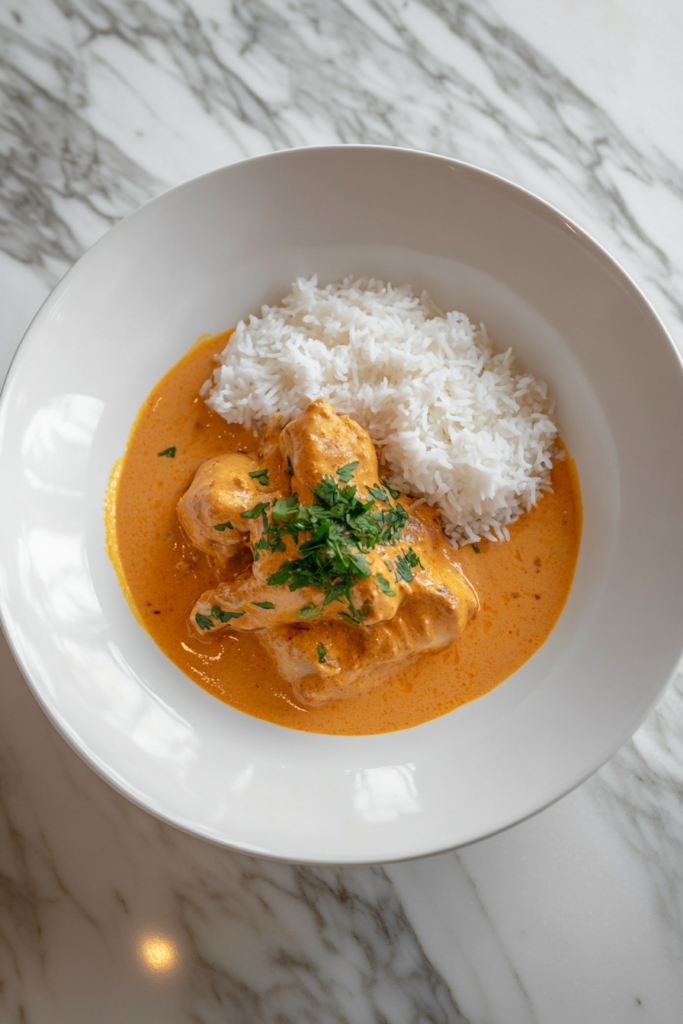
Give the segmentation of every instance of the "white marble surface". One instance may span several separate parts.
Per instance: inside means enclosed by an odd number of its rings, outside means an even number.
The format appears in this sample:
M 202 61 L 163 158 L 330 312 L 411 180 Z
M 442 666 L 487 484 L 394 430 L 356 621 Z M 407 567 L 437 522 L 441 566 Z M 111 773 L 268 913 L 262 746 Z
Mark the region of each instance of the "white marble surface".
M 214 848 L 161 825 L 107 788 L 60 739 L 39 710 L 4 645 L 0 667 L 0 1021 L 27 1024 L 290 1024 L 452 1024 L 631 1024 L 678 1024 L 683 1018 L 683 688 L 680 678 L 631 743 L 582 788 L 529 823 L 458 853 L 382 868 L 320 869 L 268 864 Z M 13 0 L 0 2 L 0 376 L 43 297 L 83 250 L 126 213 L 168 185 L 245 156 L 294 145 L 339 142 L 398 144 L 453 155 L 503 174 L 557 204 L 605 245 L 642 287 L 683 349 L 683 134 L 681 123 L 683 8 L 674 0 L 472 0 Z

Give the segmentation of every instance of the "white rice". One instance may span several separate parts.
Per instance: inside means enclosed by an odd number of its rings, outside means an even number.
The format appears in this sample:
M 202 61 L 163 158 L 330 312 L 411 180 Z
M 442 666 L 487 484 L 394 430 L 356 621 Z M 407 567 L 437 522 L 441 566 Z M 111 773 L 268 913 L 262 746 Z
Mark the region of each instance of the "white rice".
M 277 413 L 285 423 L 300 414 L 311 400 L 325 396 L 339 414 L 348 414 L 367 430 L 382 452 L 391 485 L 427 500 L 440 510 L 447 534 L 457 544 L 508 538 L 506 526 L 532 507 L 549 485 L 557 428 L 552 418 L 554 402 L 549 398 L 546 383 L 520 370 L 510 349 L 497 354 L 483 324 L 473 325 L 462 312 L 441 312 L 425 291 L 418 298 L 408 285 L 396 288 L 377 280 L 346 280 L 319 289 L 316 278 L 297 280 L 279 306 L 262 307 L 261 314 L 240 322 L 219 358 L 220 364 L 202 389 L 208 405 L 228 421 L 259 430 Z

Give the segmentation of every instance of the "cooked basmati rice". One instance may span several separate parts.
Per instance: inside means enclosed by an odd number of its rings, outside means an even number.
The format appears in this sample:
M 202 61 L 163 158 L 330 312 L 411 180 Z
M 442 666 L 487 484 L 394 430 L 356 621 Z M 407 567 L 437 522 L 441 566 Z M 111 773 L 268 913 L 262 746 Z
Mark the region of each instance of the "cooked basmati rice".
M 510 349 L 497 354 L 483 324 L 473 325 L 462 312 L 442 312 L 425 292 L 416 297 L 409 285 L 395 288 L 378 280 L 351 279 L 319 289 L 316 278 L 297 280 L 279 306 L 263 306 L 260 314 L 238 324 L 211 379 L 201 388 L 208 405 L 227 420 L 258 430 L 276 413 L 286 423 L 301 413 L 311 400 L 324 396 L 339 414 L 348 414 L 369 432 L 389 470 L 387 478 L 393 486 L 425 499 L 440 510 L 447 534 L 457 544 L 508 537 L 507 526 L 535 504 L 543 491 L 548 489 L 557 428 L 552 419 L 553 405 L 544 382 L 520 370 Z

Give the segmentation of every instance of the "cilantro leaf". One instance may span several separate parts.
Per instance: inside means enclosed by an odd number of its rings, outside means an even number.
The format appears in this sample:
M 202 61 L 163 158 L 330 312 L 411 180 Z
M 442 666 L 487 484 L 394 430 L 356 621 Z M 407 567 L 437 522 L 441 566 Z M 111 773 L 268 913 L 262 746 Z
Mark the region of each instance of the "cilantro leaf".
M 214 627 L 214 623 L 211 618 L 210 618 L 198 613 L 194 616 L 197 623 L 201 630 L 210 629 Z
M 233 524 L 229 521 L 225 522 L 226 523 L 218 524 L 214 525 L 214 529 L 220 532 L 224 532 L 227 529 L 233 530 L 234 528 Z
M 396 558 L 396 578 L 398 582 L 401 578 L 402 579 L 409 583 L 413 581 L 413 575 L 409 563 L 403 555 L 399 554 Z
M 413 550 L 411 546 L 406 553 L 406 560 L 411 567 L 414 568 L 419 565 L 422 568 L 424 568 L 419 558 Z
M 360 623 L 355 619 L 345 612 L 337 612 L 341 618 L 346 622 L 351 625 L 358 626 Z
M 308 603 L 296 612 L 297 617 L 304 619 L 310 619 L 318 617 L 322 614 L 323 610 L 322 607 L 316 607 L 313 603 Z
M 162 451 L 157 453 L 158 456 L 165 457 L 174 458 L 176 454 L 176 446 L 172 446 Z M 206 626 L 201 628 L 207 628 Z
M 401 492 L 390 486 L 387 481 L 383 479 L 382 483 L 388 492 L 394 500 L 399 498 Z
M 318 644 L 317 646 L 318 662 L 322 664 L 326 662 L 326 654 L 324 646 L 322 644 Z
M 267 583 L 269 585 L 279 585 L 288 583 L 290 575 L 290 562 L 287 560 L 282 563 L 279 570 L 269 576 Z
M 241 617 L 246 613 L 242 612 L 225 611 L 217 605 L 214 605 L 211 610 L 211 615 L 215 618 L 224 623 L 228 622 L 232 619 Z
M 278 498 L 273 505 L 271 513 L 272 519 L 276 522 L 287 523 L 296 515 L 298 507 L 298 494 L 293 494 L 285 498 Z
M 396 591 L 392 589 L 390 584 L 383 575 L 377 574 L 375 577 L 378 586 L 380 590 L 388 596 L 392 597 L 396 596 Z
M 475 553 L 478 554 L 480 553 L 480 549 L 477 545 L 473 544 L 472 543 L 472 548 Z
M 369 494 L 374 498 L 385 503 L 389 504 L 389 500 L 387 494 L 384 489 L 378 486 L 369 486 L 367 489 Z
M 247 475 L 251 478 L 257 479 L 259 483 L 263 486 L 268 486 L 269 482 L 268 477 L 268 471 L 265 467 L 264 469 L 251 472 Z
M 285 469 L 285 473 L 288 475 L 292 476 L 294 472 L 292 465 L 291 460 L 289 456 L 287 456 L 287 465 Z
M 255 519 L 270 506 L 270 502 L 260 502 L 250 509 L 245 511 L 240 514 L 242 518 Z
M 349 483 L 353 474 L 359 464 L 358 460 L 345 465 L 337 470 L 337 477 L 344 483 Z
M 252 602 L 252 604 L 263 609 L 270 610 L 275 609 L 275 605 L 272 602 L 266 601 L 262 602 Z

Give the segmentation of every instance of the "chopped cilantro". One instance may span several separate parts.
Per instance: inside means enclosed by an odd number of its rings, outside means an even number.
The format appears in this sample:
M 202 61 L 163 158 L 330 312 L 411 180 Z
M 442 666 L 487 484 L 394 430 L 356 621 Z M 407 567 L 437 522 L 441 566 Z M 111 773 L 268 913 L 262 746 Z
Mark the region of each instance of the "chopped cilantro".
M 413 581 L 413 575 L 409 563 L 403 555 L 399 554 L 396 558 L 396 573 L 395 573 L 397 581 L 402 579 L 409 583 Z
M 210 618 L 198 613 L 195 616 L 196 621 L 201 630 L 204 630 L 213 628 L 214 624 L 211 618 Z
M 229 621 L 234 618 L 242 617 L 245 613 L 243 612 L 223 611 L 218 605 L 214 605 L 211 610 L 211 615 L 215 618 L 224 623 Z
M 396 596 L 396 591 L 392 589 L 391 585 L 383 575 L 377 574 L 375 577 L 378 586 L 380 590 L 388 596 L 392 597 Z
M 344 483 L 349 483 L 353 474 L 359 463 L 359 461 L 355 461 L 341 467 L 337 472 L 337 476 L 340 481 Z
M 277 499 L 272 507 L 263 502 L 245 514 L 250 519 L 262 514 L 264 522 L 263 535 L 254 546 L 255 559 L 263 551 L 277 552 L 286 550 L 285 538 L 291 537 L 297 549 L 295 558 L 284 560 L 276 571 L 269 575 L 267 581 L 270 586 L 285 585 L 293 592 L 302 587 L 314 587 L 323 592 L 323 607 L 334 601 L 342 601 L 348 606 L 344 612 L 356 623 L 363 621 L 366 611 L 354 609 L 351 594 L 352 587 L 360 579 L 368 578 L 372 571 L 367 555 L 378 544 L 395 544 L 408 517 L 401 505 L 374 512 L 376 505 L 373 497 L 366 501 L 360 500 L 355 484 L 345 485 L 325 475 L 316 488 L 311 487 L 312 501 L 306 505 L 301 504 L 297 494 Z M 306 607 L 297 613 L 300 618 L 315 617 L 322 613 L 322 608 Z
M 369 605 L 366 600 L 360 609 L 354 607 L 352 603 L 349 600 L 349 612 L 337 612 L 344 620 L 356 625 L 361 624 L 365 617 L 366 617 Z
M 176 446 L 172 446 L 158 453 L 157 452 L 158 456 L 165 457 L 174 458 L 176 454 Z M 202 628 L 207 628 L 206 626 Z
M 324 646 L 322 644 L 318 644 L 317 646 L 318 662 L 322 664 L 326 662 L 326 654 Z
M 292 517 L 296 515 L 298 507 L 298 494 L 293 494 L 286 498 L 278 498 L 273 505 L 271 514 L 273 521 L 284 523 L 288 522 Z
M 294 472 L 292 465 L 291 460 L 289 456 L 287 456 L 287 465 L 285 469 L 285 473 L 288 475 L 292 476 Z
M 310 619 L 318 617 L 322 614 L 323 610 L 322 607 L 316 607 L 313 603 L 308 603 L 296 612 L 297 617 L 304 619 Z
M 414 568 L 419 565 L 422 568 L 424 568 L 419 558 L 415 553 L 411 546 L 406 553 L 406 560 L 411 567 Z
M 254 561 L 258 561 L 260 557 L 260 551 L 269 549 L 269 543 L 267 537 L 264 536 L 258 541 L 253 545 L 253 549 Z
M 290 562 L 287 560 L 282 564 L 277 572 L 270 574 L 267 583 L 269 585 L 279 585 L 288 583 L 290 576 Z
M 338 612 L 339 616 L 350 625 L 358 626 L 359 622 L 346 613 L 344 612 Z
M 480 553 L 480 549 L 477 545 L 473 544 L 472 543 L 472 548 L 475 553 L 478 554 Z
M 224 532 L 227 529 L 233 530 L 234 528 L 233 524 L 229 521 L 225 522 L 226 523 L 218 524 L 214 525 L 214 529 L 220 532 Z
M 270 502 L 260 502 L 250 509 L 245 511 L 240 514 L 242 518 L 255 519 L 270 506 Z
M 263 602 L 251 602 L 256 606 L 268 610 L 273 610 L 276 606 L 271 602 L 265 601 Z
M 400 491 L 390 486 L 386 480 L 382 480 L 382 483 L 390 495 L 394 500 L 398 499 L 400 496 Z
M 264 469 L 251 472 L 247 475 L 251 478 L 257 479 L 259 483 L 263 486 L 268 486 L 269 482 L 268 477 L 268 470 L 264 468 Z
M 378 486 L 369 486 L 367 489 L 369 494 L 374 498 L 385 503 L 389 504 L 388 496 L 384 489 Z

